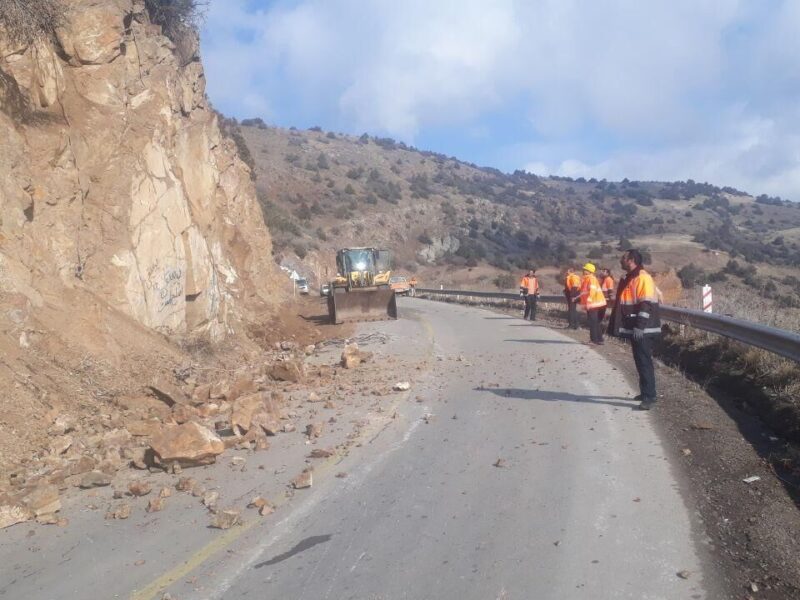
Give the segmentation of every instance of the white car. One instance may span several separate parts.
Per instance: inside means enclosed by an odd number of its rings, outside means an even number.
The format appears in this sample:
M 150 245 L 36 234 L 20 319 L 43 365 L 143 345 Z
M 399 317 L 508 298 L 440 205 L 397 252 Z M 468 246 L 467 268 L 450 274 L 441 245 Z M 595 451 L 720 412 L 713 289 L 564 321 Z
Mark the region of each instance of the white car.
M 307 279 L 303 278 L 300 278 L 295 280 L 296 289 L 299 293 L 304 294 L 309 294 L 309 285 Z

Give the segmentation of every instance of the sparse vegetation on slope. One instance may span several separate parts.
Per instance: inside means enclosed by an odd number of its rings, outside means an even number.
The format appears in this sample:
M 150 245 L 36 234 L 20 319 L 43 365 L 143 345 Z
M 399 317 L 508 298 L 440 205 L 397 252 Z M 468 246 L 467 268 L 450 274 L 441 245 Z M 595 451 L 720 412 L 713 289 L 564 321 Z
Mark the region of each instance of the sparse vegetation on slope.
M 16 42 L 29 43 L 37 38 L 51 35 L 55 28 L 62 23 L 64 14 L 64 6 L 60 0 L 0 0 L 0 24 L 10 38 Z
M 244 120 L 238 129 L 254 162 L 262 201 L 284 209 L 283 233 L 275 236 L 277 258 L 296 259 L 291 250 L 300 240 L 309 260 L 324 261 L 336 245 L 360 243 L 385 244 L 395 249 L 402 269 L 444 266 L 471 268 L 482 265 L 505 271 L 569 263 L 587 259 L 614 264 L 619 246 L 634 245 L 628 238 L 635 237 L 657 269 L 687 264 L 701 249 L 729 253 L 735 258 L 791 266 L 800 263 L 799 206 L 776 198 L 753 198 L 736 189 L 695 182 L 649 182 L 541 177 L 520 171 L 508 175 L 491 168 L 483 168 L 436 153 L 418 150 L 387 138 L 326 133 L 317 127 L 307 131 L 269 127 L 259 118 Z M 671 239 L 686 250 L 681 263 L 641 239 Z

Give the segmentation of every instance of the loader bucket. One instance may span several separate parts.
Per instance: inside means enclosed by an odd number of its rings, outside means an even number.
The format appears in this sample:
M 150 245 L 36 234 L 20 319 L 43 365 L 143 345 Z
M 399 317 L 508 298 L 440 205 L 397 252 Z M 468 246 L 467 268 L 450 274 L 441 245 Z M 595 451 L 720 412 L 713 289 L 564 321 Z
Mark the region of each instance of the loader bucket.
M 395 293 L 392 289 L 377 289 L 373 288 L 368 290 L 334 291 L 328 297 L 328 306 L 330 322 L 336 324 L 351 322 L 372 321 L 397 319 L 398 314 Z

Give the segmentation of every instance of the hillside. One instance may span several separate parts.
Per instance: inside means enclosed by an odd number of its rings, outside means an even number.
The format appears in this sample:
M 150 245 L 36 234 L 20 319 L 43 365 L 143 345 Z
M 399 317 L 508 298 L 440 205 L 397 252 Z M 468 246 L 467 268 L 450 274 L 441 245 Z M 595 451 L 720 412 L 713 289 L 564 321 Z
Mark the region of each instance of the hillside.
M 340 246 L 374 244 L 394 249 L 399 270 L 418 274 L 425 280 L 440 283 L 479 283 L 493 280 L 499 273 L 520 271 L 532 263 L 554 274 L 561 267 L 590 259 L 615 267 L 620 242 L 627 240 L 649 250 L 654 271 L 676 270 L 691 263 L 723 280 L 729 259 L 758 266 L 762 281 L 750 282 L 773 289 L 775 297 L 788 293 L 800 259 L 800 204 L 695 182 L 614 182 L 537 176 L 522 172 L 506 174 L 434 153 L 416 150 L 389 139 L 364 136 L 358 138 L 319 130 L 297 131 L 266 126 L 259 118 L 227 123 L 254 169 L 259 199 L 272 230 L 276 260 L 300 268 L 308 277 L 324 279 L 325 268 L 332 269 L 331 255 Z

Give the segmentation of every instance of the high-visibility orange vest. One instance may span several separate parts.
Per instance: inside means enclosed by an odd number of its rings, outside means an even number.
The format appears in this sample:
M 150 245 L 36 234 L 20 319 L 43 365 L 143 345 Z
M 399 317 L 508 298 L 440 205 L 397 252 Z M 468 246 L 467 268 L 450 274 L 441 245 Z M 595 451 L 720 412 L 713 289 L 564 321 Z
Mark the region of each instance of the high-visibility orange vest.
M 622 289 L 619 293 L 610 325 L 609 331 L 614 335 L 622 337 L 629 337 L 633 335 L 634 329 L 642 329 L 645 335 L 659 335 L 661 331 L 658 290 L 651 275 L 639 266 L 637 269 L 626 275 L 621 284 Z
M 537 277 L 534 276 L 529 278 L 528 294 L 531 295 L 538 293 L 539 289 L 539 283 Z
M 612 276 L 608 275 L 603 280 L 601 285 L 601 289 L 608 299 L 610 299 L 615 289 L 615 282 Z
M 593 274 L 584 275 L 581 285 L 581 294 L 580 299 L 581 303 L 587 310 L 592 309 L 605 307 L 607 304 L 605 296 L 595 275 Z
M 524 288 L 529 289 L 530 280 L 528 276 L 526 275 L 524 276 L 523 276 L 519 284 L 521 288 Z
M 656 289 L 655 283 L 651 275 L 642 268 L 637 275 L 631 279 L 622 291 L 618 299 L 618 303 L 622 305 L 636 305 L 644 301 L 658 303 L 658 295 Z
M 565 289 L 569 291 L 575 288 L 580 288 L 581 284 L 581 279 L 577 274 L 573 273 L 567 273 L 565 281 Z

